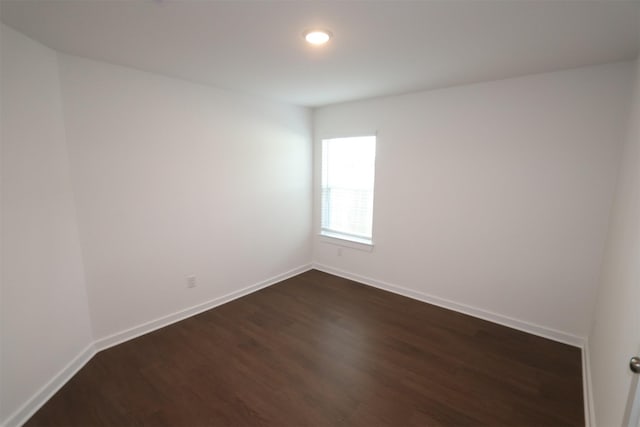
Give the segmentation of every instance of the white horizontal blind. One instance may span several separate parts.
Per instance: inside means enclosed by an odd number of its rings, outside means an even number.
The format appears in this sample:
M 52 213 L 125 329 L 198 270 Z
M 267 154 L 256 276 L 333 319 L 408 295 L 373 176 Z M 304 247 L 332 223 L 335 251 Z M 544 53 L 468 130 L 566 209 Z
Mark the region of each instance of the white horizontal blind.
M 322 140 L 322 198 L 321 227 L 323 233 L 336 235 L 349 240 L 359 240 L 372 241 L 373 206 L 376 136 L 357 137 L 328 139 Z

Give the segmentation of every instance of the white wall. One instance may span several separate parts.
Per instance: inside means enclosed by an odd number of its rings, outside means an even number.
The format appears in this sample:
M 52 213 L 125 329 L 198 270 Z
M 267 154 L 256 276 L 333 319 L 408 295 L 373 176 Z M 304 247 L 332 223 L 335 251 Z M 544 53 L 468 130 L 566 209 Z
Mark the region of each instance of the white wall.
M 2 262 L 1 303 L 0 424 L 4 422 L 92 342 L 79 239 L 68 165 L 56 53 L 49 49 L 2 25 L 1 31 L 2 155 L 2 222 L 1 256 Z
M 408 289 L 413 294 L 454 302 L 456 306 L 510 321 L 548 335 L 576 343 L 588 334 L 608 221 L 632 77 L 632 64 L 619 63 L 338 105 L 318 109 L 314 115 L 315 147 L 318 151 L 321 138 L 378 132 L 374 218 L 374 252 L 343 248 L 340 255 L 336 247 L 315 236 L 314 262 L 335 270 Z M 320 155 L 316 157 L 315 182 L 318 188 Z M 315 217 L 314 228 L 319 231 L 319 218 Z
M 117 66 L 61 55 L 61 75 L 72 170 L 83 246 L 89 298 L 95 338 L 100 339 L 146 322 L 230 293 L 311 262 L 311 185 L 312 155 L 310 110 L 275 103 Z M 195 274 L 198 283 L 195 289 L 186 289 L 186 278 Z
M 589 356 L 591 367 L 593 396 L 595 405 L 595 413 L 598 426 L 617 426 L 622 425 L 623 416 L 632 377 L 628 364 L 630 357 L 640 354 L 640 64 L 636 64 L 634 93 L 631 118 L 629 122 L 627 139 L 624 148 L 614 207 L 612 214 L 602 277 L 596 307 L 593 326 L 589 339 Z

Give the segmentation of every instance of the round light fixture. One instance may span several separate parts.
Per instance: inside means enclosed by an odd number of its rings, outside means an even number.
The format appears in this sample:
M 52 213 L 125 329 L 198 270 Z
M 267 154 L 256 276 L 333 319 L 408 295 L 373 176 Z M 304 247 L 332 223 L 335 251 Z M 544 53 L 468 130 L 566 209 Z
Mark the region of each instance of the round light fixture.
M 332 36 L 330 32 L 326 30 L 311 30 L 307 31 L 303 34 L 306 41 L 311 44 L 316 45 L 322 45 L 328 42 Z

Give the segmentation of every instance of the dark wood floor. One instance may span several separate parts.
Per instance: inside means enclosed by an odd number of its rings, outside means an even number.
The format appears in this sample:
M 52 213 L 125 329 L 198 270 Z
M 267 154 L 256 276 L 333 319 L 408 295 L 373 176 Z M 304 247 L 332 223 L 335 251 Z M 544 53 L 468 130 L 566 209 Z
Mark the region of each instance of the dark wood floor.
M 138 426 L 466 426 L 474 425 L 545 426 L 584 425 L 580 349 L 568 346 L 312 270 L 263 290 L 178 323 L 101 352 L 28 421 L 26 426 Z

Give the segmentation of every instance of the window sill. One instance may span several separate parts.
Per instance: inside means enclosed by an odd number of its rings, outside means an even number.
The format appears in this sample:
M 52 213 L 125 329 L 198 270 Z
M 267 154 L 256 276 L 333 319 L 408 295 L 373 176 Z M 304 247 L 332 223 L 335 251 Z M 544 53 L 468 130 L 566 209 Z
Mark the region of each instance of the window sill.
M 321 242 L 335 245 L 359 250 L 368 252 L 372 252 L 374 245 L 372 241 L 365 239 L 358 238 L 350 236 L 346 236 L 338 233 L 333 233 L 325 231 L 321 231 L 319 235 Z

